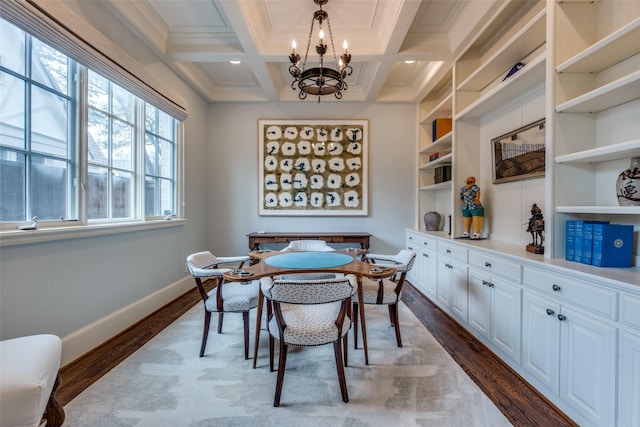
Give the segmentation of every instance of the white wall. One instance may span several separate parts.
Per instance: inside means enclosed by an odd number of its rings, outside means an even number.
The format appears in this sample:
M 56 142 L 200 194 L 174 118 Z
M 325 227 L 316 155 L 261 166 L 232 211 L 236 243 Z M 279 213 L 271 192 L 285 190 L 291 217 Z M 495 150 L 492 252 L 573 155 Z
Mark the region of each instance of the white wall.
M 210 248 L 215 251 L 231 250 L 238 254 L 248 251 L 246 234 L 255 231 L 364 231 L 372 234 L 371 252 L 391 253 L 404 247 L 404 228 L 416 226 L 415 184 L 416 168 L 416 104 L 362 104 L 331 102 L 295 102 L 272 104 L 216 104 L 209 107 L 209 155 L 210 173 L 208 177 L 209 192 L 205 193 L 209 199 L 210 225 L 208 229 Z M 258 216 L 258 119 L 334 119 L 369 119 L 369 215 L 357 217 L 290 217 Z

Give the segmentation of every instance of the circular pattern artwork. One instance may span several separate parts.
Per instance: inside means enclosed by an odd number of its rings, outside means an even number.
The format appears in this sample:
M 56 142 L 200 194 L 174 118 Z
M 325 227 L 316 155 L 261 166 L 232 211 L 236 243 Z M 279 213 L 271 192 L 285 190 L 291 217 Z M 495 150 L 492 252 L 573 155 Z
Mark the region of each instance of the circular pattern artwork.
M 263 215 L 367 215 L 367 120 L 319 121 L 306 121 L 260 120 L 259 124 L 260 140 L 260 198 L 259 213 Z

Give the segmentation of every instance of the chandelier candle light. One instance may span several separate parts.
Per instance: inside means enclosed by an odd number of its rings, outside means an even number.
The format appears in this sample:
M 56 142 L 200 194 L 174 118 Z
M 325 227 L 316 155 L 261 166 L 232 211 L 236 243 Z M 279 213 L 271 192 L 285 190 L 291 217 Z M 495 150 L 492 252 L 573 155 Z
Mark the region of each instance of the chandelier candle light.
M 300 55 L 296 53 L 296 41 L 292 41 L 292 52 L 289 57 L 291 64 L 288 71 L 295 78 L 291 84 L 293 90 L 299 89 L 299 99 L 306 99 L 307 95 L 317 95 L 319 104 L 321 96 L 333 94 L 338 99 L 342 99 L 342 92 L 349 88 L 344 78 L 351 75 L 353 68 L 349 65 L 351 57 L 347 50 L 348 46 L 346 40 L 343 45 L 344 52 L 338 61 L 335 49 L 331 27 L 328 15 L 322 8 L 329 0 L 312 0 L 321 8 L 314 12 L 304 59 L 300 69 Z M 316 20 L 318 21 L 319 31 L 319 42 L 316 46 L 316 51 L 319 56 L 319 66 L 307 69 L 307 60 L 313 31 Z M 332 51 L 336 68 L 325 67 L 324 56 L 327 52 L 327 46 L 324 42 L 324 32 L 322 28 L 324 20 L 327 24 Z

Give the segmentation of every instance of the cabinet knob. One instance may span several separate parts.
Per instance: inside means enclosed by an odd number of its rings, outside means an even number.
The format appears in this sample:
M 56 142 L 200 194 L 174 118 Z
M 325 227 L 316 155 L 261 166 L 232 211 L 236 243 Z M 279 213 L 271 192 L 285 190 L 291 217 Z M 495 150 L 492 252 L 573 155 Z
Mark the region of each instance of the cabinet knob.
M 546 313 L 550 316 L 554 315 L 555 313 L 554 311 L 550 309 L 546 309 Z
M 557 317 L 560 321 L 562 321 L 566 320 L 566 316 L 562 315 L 563 314 L 558 314 Z
M 487 262 L 485 262 L 485 267 L 491 268 L 492 267 L 491 263 Z
M 446 267 L 450 269 L 454 268 L 453 267 L 453 266 L 449 264 L 445 264 Z
M 552 287 L 553 291 L 557 291 L 556 292 L 561 290 L 561 287 L 559 285 L 555 284 Z
M 412 246 L 408 246 L 408 249 L 413 250 L 413 247 Z
M 488 286 L 489 282 L 485 280 L 482 280 L 482 284 L 486 286 L 487 284 Z
M 447 249 L 446 252 L 447 254 L 451 254 L 451 250 L 449 249 Z
M 423 257 L 428 258 L 429 258 L 429 255 L 427 254 L 423 254 Z

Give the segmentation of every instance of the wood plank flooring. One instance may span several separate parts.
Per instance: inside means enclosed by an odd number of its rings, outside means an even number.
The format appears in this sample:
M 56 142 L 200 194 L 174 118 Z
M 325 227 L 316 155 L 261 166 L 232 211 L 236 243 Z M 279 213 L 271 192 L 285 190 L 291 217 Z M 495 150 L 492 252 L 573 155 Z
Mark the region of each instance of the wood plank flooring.
M 419 319 L 451 356 L 496 405 L 515 427 L 541 426 L 578 426 L 532 388 L 500 360 L 489 350 L 409 284 L 403 292 L 403 301 Z M 61 369 L 62 383 L 56 395 L 61 404 L 65 405 L 89 386 L 160 332 L 196 304 L 201 302 L 195 288 L 88 354 Z

